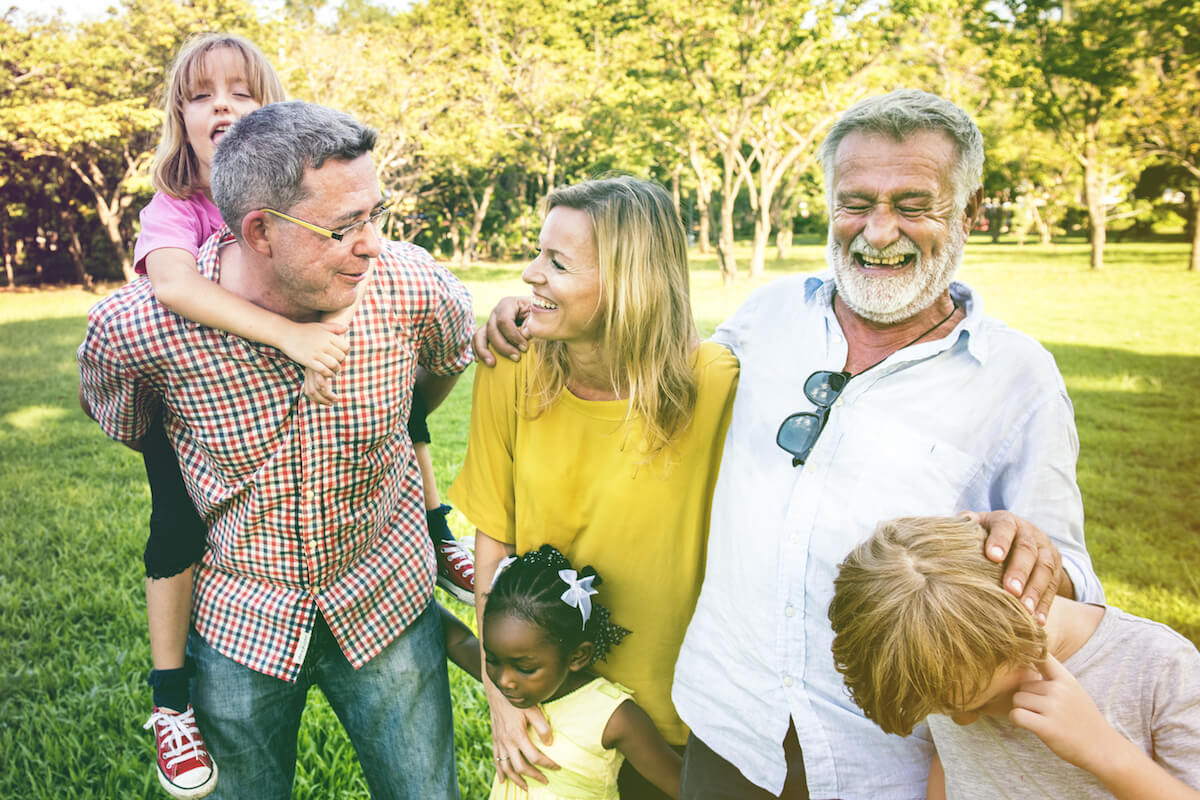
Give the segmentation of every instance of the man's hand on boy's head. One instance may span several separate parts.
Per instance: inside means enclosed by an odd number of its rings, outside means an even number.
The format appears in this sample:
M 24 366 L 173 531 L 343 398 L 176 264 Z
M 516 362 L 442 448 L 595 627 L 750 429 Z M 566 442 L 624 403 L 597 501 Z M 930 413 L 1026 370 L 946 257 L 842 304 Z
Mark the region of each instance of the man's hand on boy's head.
M 1073 597 L 1073 586 L 1069 577 L 1062 568 L 1061 554 L 1049 537 L 1036 526 L 1009 511 L 965 512 L 986 530 L 988 535 L 985 545 L 986 556 L 994 562 L 1007 564 L 1002 580 L 1005 588 L 1020 600 L 1043 625 L 1056 592 Z

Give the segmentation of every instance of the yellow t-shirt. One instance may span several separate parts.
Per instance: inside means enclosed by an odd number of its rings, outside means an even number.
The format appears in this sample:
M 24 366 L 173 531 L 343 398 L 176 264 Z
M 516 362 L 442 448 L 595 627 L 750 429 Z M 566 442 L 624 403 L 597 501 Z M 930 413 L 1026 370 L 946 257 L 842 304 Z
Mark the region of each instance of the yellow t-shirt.
M 721 345 L 705 341 L 694 354 L 698 384 L 697 403 L 692 422 L 667 451 L 646 463 L 640 447 L 640 424 L 627 439 L 623 427 L 628 401 L 584 401 L 566 391 L 541 415 L 531 420 L 523 414 L 530 359 L 515 363 L 500 358 L 495 368 L 476 367 L 468 449 L 462 469 L 449 492 L 449 498 L 483 534 L 514 545 L 518 555 L 548 543 L 565 553 L 577 571 L 591 564 L 603 578 L 597 599 L 610 609 L 613 621 L 633 632 L 593 668 L 601 675 L 631 688 L 668 743 L 684 744 L 688 732 L 669 699 L 675 662 L 698 595 L 703 574 L 711 503 L 738 376 L 737 359 Z

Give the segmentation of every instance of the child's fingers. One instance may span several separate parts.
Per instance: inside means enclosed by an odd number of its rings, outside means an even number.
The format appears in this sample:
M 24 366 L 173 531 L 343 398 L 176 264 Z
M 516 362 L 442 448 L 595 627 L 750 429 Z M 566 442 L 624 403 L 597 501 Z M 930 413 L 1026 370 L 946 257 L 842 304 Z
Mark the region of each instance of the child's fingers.
M 349 340 L 343 336 L 334 336 L 329 339 L 324 351 L 337 357 L 339 361 L 345 357 L 349 350 L 350 346 Z
M 1039 713 L 1026 708 L 1013 706 L 1015 707 L 1009 712 L 1009 720 L 1016 726 L 1028 730 L 1041 738 L 1043 734 L 1046 723 L 1045 717 Z
M 1074 679 L 1071 674 L 1051 653 L 1047 652 L 1045 659 L 1037 665 L 1039 672 L 1048 680 L 1061 680 L 1069 678 Z
M 330 322 L 320 322 L 318 324 L 335 334 L 342 334 L 348 331 L 348 326 L 345 324 Z

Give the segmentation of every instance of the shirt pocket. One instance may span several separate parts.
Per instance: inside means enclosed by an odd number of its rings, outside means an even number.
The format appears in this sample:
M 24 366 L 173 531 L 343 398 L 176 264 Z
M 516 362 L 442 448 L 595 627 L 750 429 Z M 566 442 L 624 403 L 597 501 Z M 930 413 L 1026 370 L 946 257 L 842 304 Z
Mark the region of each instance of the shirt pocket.
M 956 508 L 970 480 L 982 466 L 982 461 L 962 450 L 938 432 L 938 420 L 931 416 L 923 420 L 910 420 L 901 415 L 883 414 L 877 408 L 861 414 L 852 413 L 839 446 L 838 460 L 844 460 L 851 467 L 855 489 L 852 497 L 858 498 L 878 516 L 878 521 L 904 515 L 949 515 L 964 509 Z
M 833 413 L 840 415 L 836 429 L 823 431 L 822 439 L 832 434 L 831 441 L 819 441 L 816 449 L 827 448 L 820 456 L 821 463 L 811 462 L 803 468 L 830 469 L 823 482 L 816 531 L 841 531 L 841 536 L 815 535 L 812 542 L 820 563 L 837 565 L 857 542 L 867 537 L 879 522 L 901 516 L 941 516 L 957 514 L 965 488 L 983 463 L 939 434 L 937 419 L 928 416 L 914 421 L 874 406 L 860 411 L 855 406 L 834 408 Z

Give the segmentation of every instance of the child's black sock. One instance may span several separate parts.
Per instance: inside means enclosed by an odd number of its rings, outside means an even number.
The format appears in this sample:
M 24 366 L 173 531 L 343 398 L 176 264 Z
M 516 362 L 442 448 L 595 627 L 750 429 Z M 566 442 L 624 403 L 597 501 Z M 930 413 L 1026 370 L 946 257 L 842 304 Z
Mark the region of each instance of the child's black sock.
M 166 670 L 151 669 L 146 682 L 153 688 L 153 703 L 155 707 L 166 707 L 178 712 L 184 712 L 190 703 L 189 680 L 195 672 L 195 665 L 191 658 L 186 658 L 184 667 Z
M 454 541 L 454 537 L 449 528 L 446 518 L 452 507 L 443 503 L 439 507 L 426 510 L 427 523 L 429 534 L 435 546 L 445 541 Z

